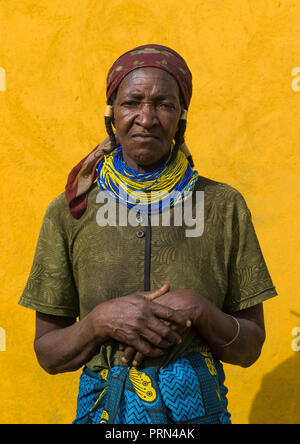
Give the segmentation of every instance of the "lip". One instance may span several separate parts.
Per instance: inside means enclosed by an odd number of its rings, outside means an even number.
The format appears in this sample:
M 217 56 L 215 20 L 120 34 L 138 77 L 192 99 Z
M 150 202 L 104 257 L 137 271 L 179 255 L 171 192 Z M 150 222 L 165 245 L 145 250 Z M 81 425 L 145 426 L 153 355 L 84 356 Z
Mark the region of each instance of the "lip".
M 137 141 L 148 141 L 156 139 L 156 140 L 159 139 L 157 136 L 150 133 L 134 133 L 131 137 Z

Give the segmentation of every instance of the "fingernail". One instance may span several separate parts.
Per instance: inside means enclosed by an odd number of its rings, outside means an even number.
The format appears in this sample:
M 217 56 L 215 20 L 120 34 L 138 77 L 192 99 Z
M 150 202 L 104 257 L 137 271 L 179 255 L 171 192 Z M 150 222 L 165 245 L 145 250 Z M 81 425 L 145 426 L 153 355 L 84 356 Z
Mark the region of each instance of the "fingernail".
M 190 320 L 189 319 L 186 323 L 187 327 L 191 327 L 192 324 Z
M 182 342 L 182 339 L 180 337 L 177 342 L 179 344 L 183 343 Z
M 137 361 L 133 361 L 132 365 L 133 363 L 133 366 L 138 366 L 138 365 Z
M 128 362 L 126 358 L 124 357 L 122 357 L 122 361 L 126 363 Z

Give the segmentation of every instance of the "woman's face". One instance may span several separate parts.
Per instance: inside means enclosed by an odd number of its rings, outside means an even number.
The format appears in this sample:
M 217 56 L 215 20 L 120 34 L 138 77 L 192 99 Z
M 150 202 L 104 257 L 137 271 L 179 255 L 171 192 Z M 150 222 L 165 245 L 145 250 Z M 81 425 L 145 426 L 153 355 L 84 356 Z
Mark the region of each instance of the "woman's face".
M 161 162 L 163 157 L 169 152 L 172 141 L 176 133 L 181 114 L 180 91 L 175 79 L 165 71 L 157 68 L 145 67 L 133 71 L 126 76 L 120 84 L 114 104 L 114 124 L 118 139 L 123 149 L 123 157 L 126 164 L 139 171 L 150 171 L 158 166 Z

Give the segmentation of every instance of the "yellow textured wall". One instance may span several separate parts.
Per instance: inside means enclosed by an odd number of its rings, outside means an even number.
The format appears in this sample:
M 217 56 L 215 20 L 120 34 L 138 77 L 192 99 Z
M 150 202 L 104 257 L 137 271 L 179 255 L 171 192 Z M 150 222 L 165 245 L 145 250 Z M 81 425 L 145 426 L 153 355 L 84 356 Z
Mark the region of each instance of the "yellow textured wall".
M 33 351 L 34 313 L 16 305 L 28 276 L 43 215 L 51 200 L 63 191 L 68 171 L 76 163 L 105 136 L 103 117 L 105 106 L 105 76 L 112 62 L 122 53 L 140 44 L 158 43 L 173 47 L 186 58 L 194 77 L 194 92 L 188 121 L 187 142 L 194 156 L 197 169 L 202 175 L 231 184 L 242 192 L 251 210 L 260 243 L 279 296 L 265 303 L 267 340 L 260 360 L 248 370 L 226 365 L 229 405 L 234 423 L 300 423 L 300 377 L 300 342 L 299 265 L 299 207 L 300 37 L 300 4 L 298 0 L 165 0 L 159 1 L 139 0 L 0 0 L 0 86 L 1 200 L 0 275 L 1 283 L 0 328 L 0 423 L 70 423 L 74 416 L 79 373 L 48 376 L 37 365 Z

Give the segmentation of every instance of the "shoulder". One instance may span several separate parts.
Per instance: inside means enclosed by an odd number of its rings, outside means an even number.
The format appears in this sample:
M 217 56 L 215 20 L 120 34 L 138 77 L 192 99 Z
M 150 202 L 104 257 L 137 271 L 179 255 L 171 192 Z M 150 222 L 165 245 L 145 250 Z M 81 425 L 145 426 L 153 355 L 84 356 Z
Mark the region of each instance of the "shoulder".
M 44 216 L 44 220 L 47 220 L 50 224 L 54 225 L 57 229 L 61 231 L 65 231 L 71 233 L 81 229 L 92 217 L 94 215 L 97 208 L 97 196 L 98 190 L 97 183 L 93 183 L 88 193 L 87 200 L 87 205 L 86 209 L 84 213 L 79 219 L 75 219 L 71 214 L 68 202 L 66 196 L 65 191 L 56 196 L 50 203 L 47 208 Z
M 195 190 L 202 191 L 204 192 L 206 197 L 210 200 L 212 200 L 216 203 L 236 203 L 240 202 L 245 203 L 245 200 L 241 192 L 229 184 L 218 181 L 213 180 L 203 176 L 199 176 L 195 186 Z
M 46 210 L 45 217 L 55 220 L 59 217 L 64 216 L 69 212 L 68 205 L 64 191 L 58 195 L 51 201 L 50 202 Z
M 65 192 L 62 192 L 54 198 L 50 202 L 45 212 L 43 220 L 43 225 L 49 227 L 53 230 L 62 234 L 72 232 L 74 220 L 70 213 L 68 203 L 66 199 Z
M 240 220 L 249 221 L 251 218 L 251 213 L 247 205 L 245 198 L 239 190 L 229 184 L 209 179 L 199 175 L 195 188 L 197 190 L 201 190 L 204 194 L 203 198 L 204 202 L 204 209 L 207 220 L 211 220 L 215 222 L 217 220 L 227 223 L 232 224 L 234 220 Z

